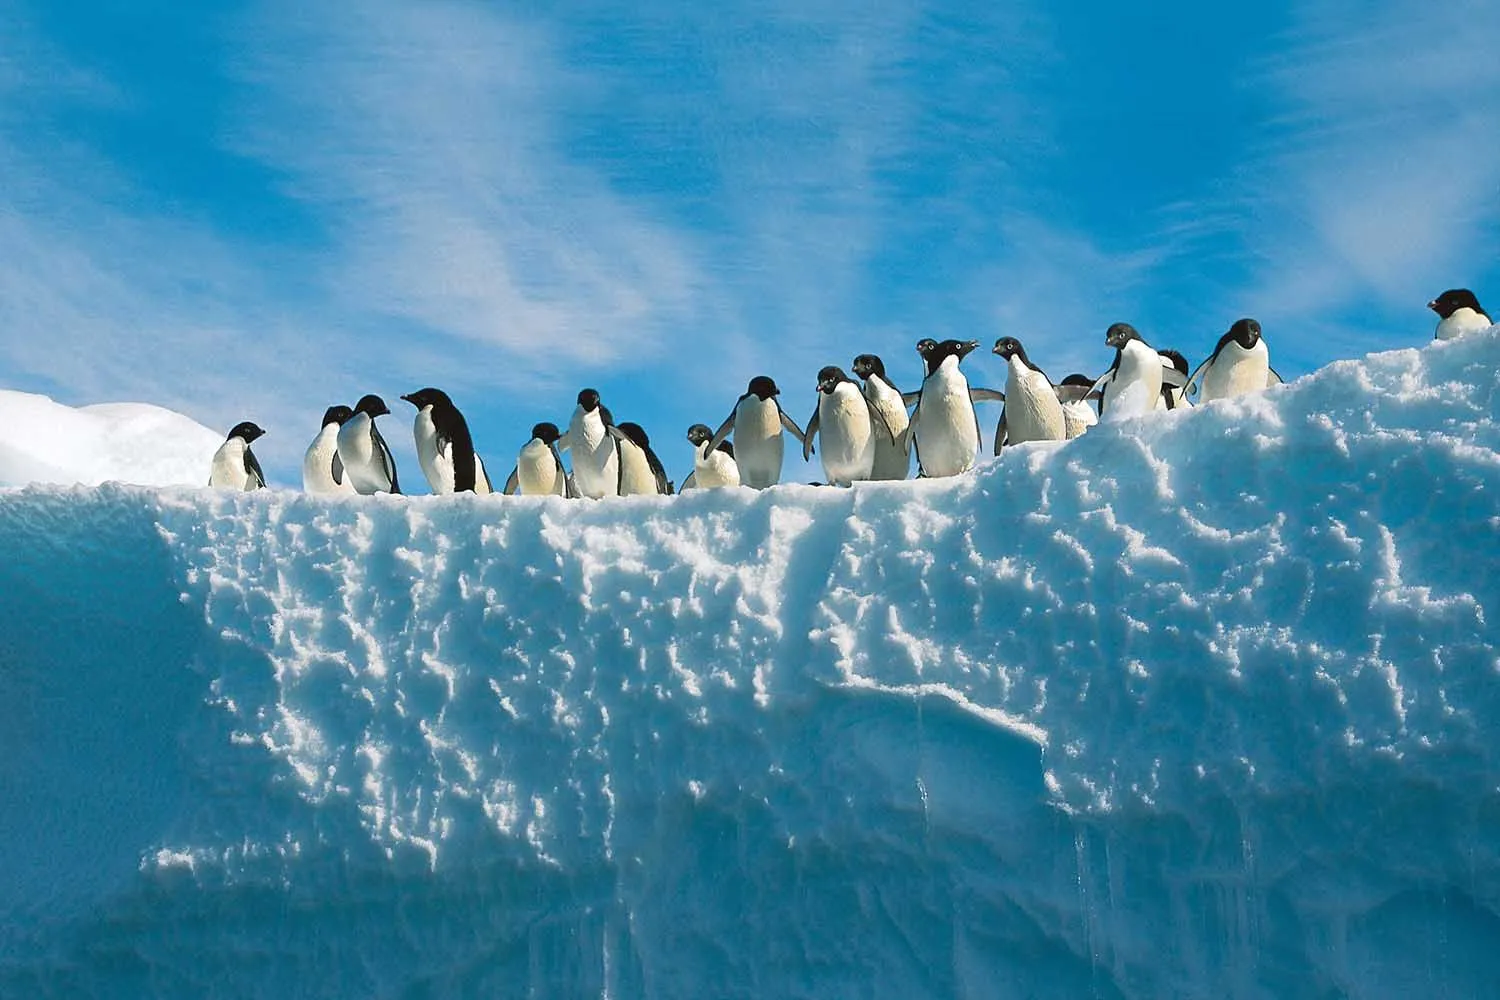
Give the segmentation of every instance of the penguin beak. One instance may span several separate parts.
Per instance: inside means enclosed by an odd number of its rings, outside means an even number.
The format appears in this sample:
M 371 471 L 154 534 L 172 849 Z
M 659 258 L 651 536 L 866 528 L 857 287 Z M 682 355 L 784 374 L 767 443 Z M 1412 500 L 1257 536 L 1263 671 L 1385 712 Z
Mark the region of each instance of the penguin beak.
M 1427 308 L 1437 313 L 1438 309 L 1438 303 L 1435 299 L 1427 303 Z

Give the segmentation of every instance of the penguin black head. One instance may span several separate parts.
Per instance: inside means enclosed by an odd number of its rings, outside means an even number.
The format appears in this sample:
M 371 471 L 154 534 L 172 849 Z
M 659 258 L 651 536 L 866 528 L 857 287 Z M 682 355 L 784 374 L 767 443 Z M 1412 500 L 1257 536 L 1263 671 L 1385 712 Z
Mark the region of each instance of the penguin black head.
M 700 446 L 712 440 L 713 432 L 704 424 L 699 423 L 691 425 L 687 432 L 687 438 L 694 446 Z
M 1020 358 L 1023 363 L 1030 365 L 1030 361 L 1026 354 L 1025 350 L 1018 338 L 1007 336 L 998 339 L 992 349 L 993 353 L 1007 360 L 1015 356 Z
M 1059 384 L 1063 386 L 1078 386 L 1088 388 L 1093 386 L 1095 380 L 1081 373 L 1072 373 L 1065 377 Z
M 873 375 L 885 378 L 886 374 L 885 367 L 881 358 L 873 354 L 861 354 L 854 359 L 852 369 L 858 377 L 867 379 Z
M 532 429 L 532 438 L 541 440 L 544 444 L 551 444 L 559 439 L 561 435 L 558 426 L 551 422 L 542 422 L 535 425 Z
M 580 391 L 577 398 L 577 405 L 586 412 L 592 412 L 600 407 L 600 396 L 596 389 L 587 388 Z
M 238 437 L 244 440 L 247 445 L 254 441 L 264 434 L 264 430 L 252 422 L 246 421 L 235 425 L 227 435 L 226 440 Z
M 819 392 L 829 394 L 833 393 L 840 383 L 851 381 L 842 369 L 837 366 L 826 366 L 818 372 L 817 388 Z
M 1243 318 L 1233 323 L 1226 336 L 1234 341 L 1247 350 L 1253 348 L 1259 341 L 1261 337 L 1261 326 L 1255 319 Z
M 929 376 L 936 371 L 943 361 L 951 356 L 960 362 L 971 352 L 978 347 L 978 341 L 959 341 L 951 338 L 938 343 L 930 338 L 924 338 L 916 344 L 916 349 L 923 359 Z
M 419 410 L 429 406 L 440 409 L 452 408 L 453 405 L 450 398 L 446 393 L 439 389 L 428 387 L 412 393 L 403 395 L 400 398 L 411 403 Z
M 335 423 L 341 426 L 354 414 L 351 408 L 345 405 L 336 405 L 328 408 L 325 412 L 321 426 L 326 426 L 331 423 Z
M 373 394 L 367 394 L 360 399 L 354 408 L 354 413 L 366 413 L 372 420 L 381 415 L 390 414 L 388 407 L 380 396 Z
M 757 376 L 750 380 L 747 391 L 747 395 L 753 394 L 763 401 L 776 397 L 779 393 L 779 389 L 771 378 L 766 376 Z
M 633 443 L 644 450 L 649 448 L 649 438 L 641 425 L 633 422 L 624 422 L 618 425 L 618 430 L 622 433 Z
M 1162 349 L 1157 352 L 1162 356 L 1170 360 L 1175 369 L 1185 375 L 1190 372 L 1190 368 L 1187 358 L 1180 352 L 1170 348 L 1168 349 Z
M 1123 348 L 1130 340 L 1144 340 L 1134 327 L 1127 323 L 1120 322 L 1111 325 L 1107 330 L 1105 343 L 1110 347 Z
M 1442 319 L 1446 319 L 1459 309 L 1466 307 L 1477 313 L 1483 313 L 1476 296 L 1469 289 L 1449 289 L 1428 303 L 1427 307 L 1437 313 Z

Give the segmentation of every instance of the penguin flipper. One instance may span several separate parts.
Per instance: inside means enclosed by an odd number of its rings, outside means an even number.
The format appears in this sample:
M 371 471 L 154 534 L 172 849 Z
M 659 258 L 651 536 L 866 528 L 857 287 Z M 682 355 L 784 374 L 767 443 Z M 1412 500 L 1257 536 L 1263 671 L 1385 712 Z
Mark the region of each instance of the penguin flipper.
M 884 414 L 866 398 L 867 408 L 870 414 L 872 427 L 878 422 L 886 431 L 893 444 L 897 444 L 897 436 L 890 426 Z
M 711 438 L 707 451 L 711 453 L 715 451 L 733 429 L 735 421 L 736 410 L 732 410 L 728 417 L 722 423 Z
M 336 450 L 332 459 L 331 472 L 333 480 L 336 484 L 342 486 L 345 469 L 342 460 Z
M 806 436 L 804 432 L 791 417 L 782 410 L 778 401 L 777 406 L 779 415 L 782 426 L 797 439 L 798 443 L 805 443 Z
M 396 467 L 393 456 L 386 442 L 371 420 L 371 433 L 390 483 L 390 494 L 400 494 Z
M 903 392 L 901 395 L 903 405 L 909 407 L 919 402 L 921 395 L 921 390 Z
M 1196 395 L 1201 387 L 1198 383 L 1200 375 L 1204 373 L 1213 359 L 1212 355 L 1210 358 L 1206 359 L 1197 366 L 1187 380 L 1183 387 L 1183 396 Z
M 1273 369 L 1268 368 L 1267 388 L 1277 385 L 1284 384 L 1284 379 Z
M 503 490 L 503 495 L 515 495 L 519 485 L 518 476 L 518 467 L 513 469 L 506 481 Z
M 1005 402 L 1005 394 L 1001 391 L 987 388 L 977 387 L 971 387 L 969 391 L 971 402 Z
M 1077 385 L 1054 385 L 1054 391 L 1060 403 L 1078 402 L 1087 399 L 1092 389 Z
M 1162 385 L 1174 388 L 1183 388 L 1186 384 L 1188 378 L 1167 359 L 1163 358 Z
M 264 475 L 258 460 L 252 451 L 247 447 L 244 453 L 245 466 L 251 489 L 258 489 L 265 488 L 266 484 Z
M 570 472 L 565 479 L 565 499 L 580 499 L 581 495 L 576 485 L 573 475 Z
M 905 434 L 905 441 L 902 453 L 909 456 L 916 448 L 916 431 L 921 413 L 920 400 L 920 392 L 918 392 L 918 405 L 911 415 Z M 920 470 L 920 457 L 918 451 L 918 461 Z
M 697 487 L 696 480 L 696 473 L 691 471 L 685 479 L 679 492 L 684 492 Z
M 804 462 L 809 460 L 814 451 L 813 440 L 820 426 L 820 407 L 816 407 L 807 424 L 803 440 L 803 458 Z
M 994 437 L 993 448 L 993 455 L 1000 456 L 1006 437 L 1006 418 L 1004 410 L 1002 410 L 1001 416 L 997 424 Z

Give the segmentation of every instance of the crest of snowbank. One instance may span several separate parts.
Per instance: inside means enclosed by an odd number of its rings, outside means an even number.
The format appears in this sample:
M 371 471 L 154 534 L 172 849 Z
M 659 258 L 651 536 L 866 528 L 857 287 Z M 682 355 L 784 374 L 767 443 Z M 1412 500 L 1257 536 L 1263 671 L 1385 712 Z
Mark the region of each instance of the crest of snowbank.
M 206 982 L 242 996 L 347 993 L 825 996 L 1483 996 L 1500 978 L 1500 746 L 1500 334 L 1346 361 L 1263 395 L 1096 428 L 1065 446 L 1022 446 L 962 479 L 571 503 L 553 498 L 315 498 L 283 493 L 32 489 L 0 498 L 9 647 L 8 704 L 21 705 L 0 765 L 14 800 L 63 823 L 29 826 L 11 809 L 0 817 L 0 992 L 200 994 Z
M 99 404 L 75 408 L 60 404 L 45 396 L 0 389 L 0 487 L 42 483 L 97 485 L 109 480 L 149 486 L 196 485 L 206 484 L 212 456 L 224 437 L 184 415 L 158 406 L 141 403 Z

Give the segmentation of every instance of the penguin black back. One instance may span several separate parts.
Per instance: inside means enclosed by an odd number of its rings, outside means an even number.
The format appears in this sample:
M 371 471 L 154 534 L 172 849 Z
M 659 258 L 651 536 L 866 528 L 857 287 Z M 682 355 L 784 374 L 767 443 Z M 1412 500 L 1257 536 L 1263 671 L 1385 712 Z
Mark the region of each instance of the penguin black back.
M 432 409 L 431 416 L 436 433 L 439 450 L 446 443 L 449 447 L 448 453 L 453 470 L 455 492 L 474 492 L 476 484 L 476 461 L 471 435 L 465 419 L 446 393 L 433 387 L 428 387 L 402 397 L 420 409 L 430 405 Z

